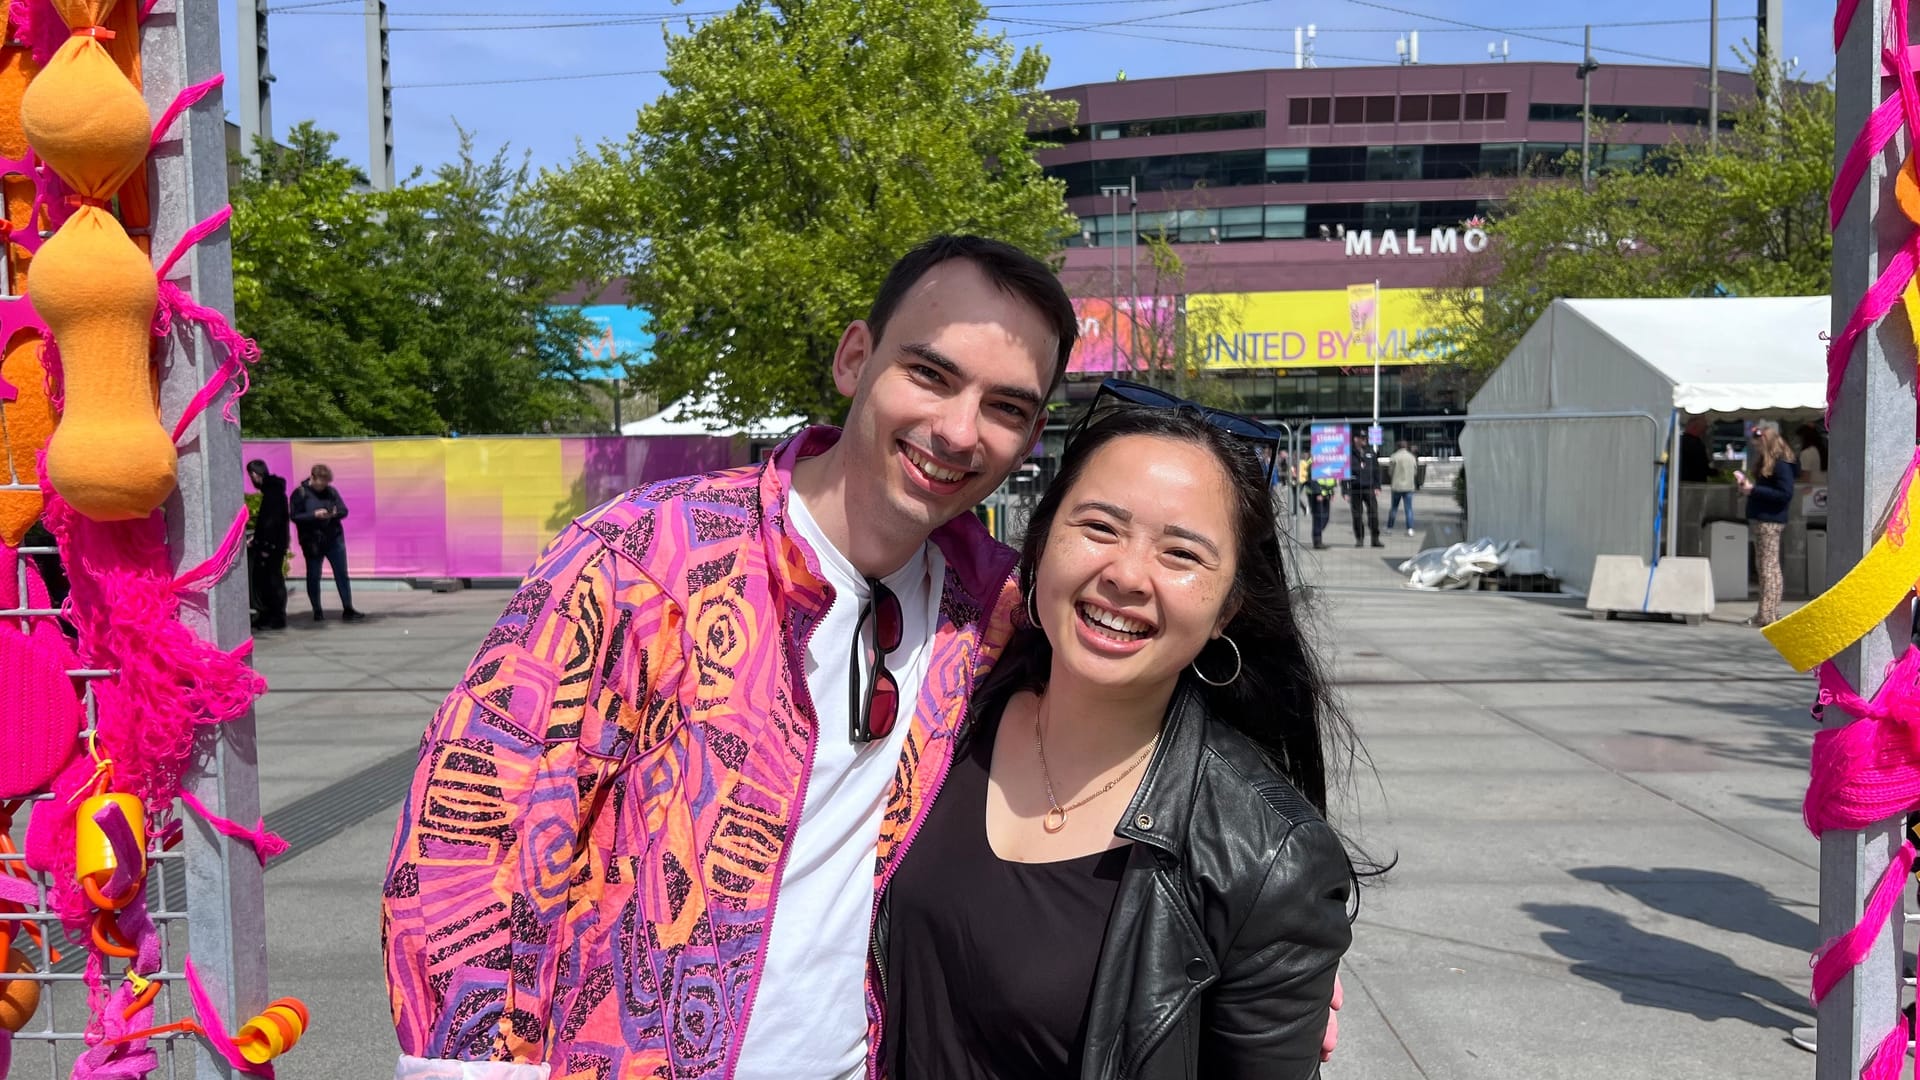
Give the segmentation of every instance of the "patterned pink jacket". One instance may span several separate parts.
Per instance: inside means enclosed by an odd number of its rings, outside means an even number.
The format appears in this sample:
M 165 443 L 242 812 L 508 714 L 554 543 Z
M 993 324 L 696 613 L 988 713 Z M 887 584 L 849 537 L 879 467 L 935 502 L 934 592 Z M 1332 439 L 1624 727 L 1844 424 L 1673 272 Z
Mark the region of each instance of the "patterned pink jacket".
M 383 930 L 392 1007 L 402 1051 L 420 1058 L 549 1064 L 553 1078 L 730 1077 L 750 1016 L 782 867 L 805 795 L 817 727 L 803 672 L 806 639 L 832 602 L 814 554 L 788 530 L 784 503 L 794 461 L 829 447 L 838 431 L 815 427 L 784 444 L 767 465 L 647 485 L 576 520 L 542 555 L 431 725 L 398 827 L 384 892 Z M 875 869 L 877 892 L 894 872 L 944 777 L 971 687 L 1005 645 L 1019 595 L 1010 575 L 1016 557 L 966 514 L 932 535 L 948 564 L 933 652 L 887 805 Z M 877 1048 L 880 1016 L 869 972 L 869 1044 Z

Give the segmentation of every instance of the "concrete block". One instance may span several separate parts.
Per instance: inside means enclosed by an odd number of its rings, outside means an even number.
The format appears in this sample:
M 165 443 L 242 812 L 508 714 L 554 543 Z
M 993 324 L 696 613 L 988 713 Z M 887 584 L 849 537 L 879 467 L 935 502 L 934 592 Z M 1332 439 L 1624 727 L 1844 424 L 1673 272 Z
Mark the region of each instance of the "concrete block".
M 1696 626 L 1714 611 L 1714 593 L 1710 561 L 1702 558 L 1670 557 L 1661 562 L 1649 578 L 1647 564 L 1637 556 L 1597 555 L 1586 606 L 1596 619 L 1605 619 L 1622 612 L 1672 615 Z

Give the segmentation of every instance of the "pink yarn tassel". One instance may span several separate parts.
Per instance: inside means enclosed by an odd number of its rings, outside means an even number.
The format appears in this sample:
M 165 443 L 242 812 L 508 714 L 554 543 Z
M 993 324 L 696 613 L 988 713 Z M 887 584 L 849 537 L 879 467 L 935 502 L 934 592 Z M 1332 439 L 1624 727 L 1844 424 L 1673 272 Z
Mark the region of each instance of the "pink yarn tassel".
M 150 148 L 159 146 L 167 136 L 172 126 L 180 115 L 204 98 L 214 89 L 222 85 L 224 80 L 224 74 L 217 74 L 210 79 L 183 89 L 163 113 L 154 127 Z M 142 19 L 150 9 L 154 0 L 149 0 L 142 8 Z
M 164 280 L 169 276 L 173 268 L 190 249 L 225 225 L 232 217 L 233 209 L 229 204 L 189 229 L 175 245 L 156 272 L 158 278 Z M 211 82 L 217 85 L 221 77 L 217 77 Z
M 213 1051 L 239 1071 L 272 1080 L 274 1070 L 270 1064 L 254 1064 L 246 1060 L 227 1032 L 225 1023 L 199 978 L 189 955 L 184 962 L 184 972 L 198 1027 Z
M 1863 1068 L 1861 1074 L 1862 1080 L 1898 1080 L 1906 1055 L 1907 1044 L 1910 1040 L 1909 1027 L 1905 1015 L 1901 1013 L 1892 1029 L 1875 1050 L 1870 1060 Z
M 249 520 L 249 513 L 244 504 L 239 510 L 220 546 L 215 553 L 201 564 L 183 573 L 175 579 L 174 588 L 176 592 L 186 593 L 210 589 L 230 571 L 236 563 L 244 542 L 246 526 Z
M 1830 421 L 1834 402 L 1838 399 L 1843 378 L 1852 358 L 1853 346 L 1862 333 L 1891 309 L 1914 277 L 1917 259 L 1916 248 L 1920 248 L 1920 233 L 1916 233 L 1894 255 L 1880 275 L 1861 298 L 1842 331 L 1830 342 L 1828 356 L 1827 414 Z
M 1829 941 L 1814 956 L 1811 999 L 1816 1006 L 1834 986 L 1863 960 L 1886 925 L 1894 907 L 1899 901 L 1906 877 L 1914 863 L 1916 851 L 1912 841 L 1903 843 L 1883 873 L 1860 921 L 1854 928 Z
M 1803 818 L 1809 830 L 1817 837 L 1832 829 L 1861 829 L 1920 804 L 1920 676 L 1920 649 L 1910 647 L 1892 666 L 1874 701 L 1863 701 L 1830 662 L 1818 668 L 1820 704 L 1836 705 L 1857 720 L 1851 723 L 1828 725 L 1815 734 Z
M 1901 127 L 1903 113 L 1901 100 L 1896 96 L 1883 101 L 1871 114 L 1847 152 L 1845 159 L 1837 172 L 1830 198 L 1830 229 L 1837 229 L 1872 159 L 1880 153 Z
M 251 829 L 213 813 L 191 793 L 183 791 L 180 796 L 182 802 L 194 811 L 220 834 L 243 842 L 249 845 L 263 867 L 272 859 L 289 850 L 289 844 L 282 838 L 266 829 L 264 818 L 258 819 L 255 827 Z

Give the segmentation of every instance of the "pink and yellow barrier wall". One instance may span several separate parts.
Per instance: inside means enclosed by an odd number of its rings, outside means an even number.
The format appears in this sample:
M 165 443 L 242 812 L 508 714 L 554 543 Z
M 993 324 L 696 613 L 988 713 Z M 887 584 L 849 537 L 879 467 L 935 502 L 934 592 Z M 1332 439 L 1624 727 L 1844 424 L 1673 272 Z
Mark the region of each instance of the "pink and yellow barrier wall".
M 745 464 L 748 451 L 745 443 L 722 437 L 646 438 L 608 435 L 580 437 L 484 437 L 345 440 L 246 440 L 243 458 L 264 460 L 275 474 L 286 478 L 289 495 L 316 462 L 328 465 L 349 511 L 345 529 L 350 572 L 356 577 L 407 578 L 517 578 L 523 575 L 546 543 L 575 517 L 641 483 Z M 298 557 L 291 570 L 296 577 L 305 572 Z

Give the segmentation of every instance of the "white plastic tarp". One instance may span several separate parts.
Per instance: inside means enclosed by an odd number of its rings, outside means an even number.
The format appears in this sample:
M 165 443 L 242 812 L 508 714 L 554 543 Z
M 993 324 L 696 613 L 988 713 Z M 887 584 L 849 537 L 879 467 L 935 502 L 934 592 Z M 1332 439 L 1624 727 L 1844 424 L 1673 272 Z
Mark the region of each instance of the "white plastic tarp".
M 1817 417 L 1824 409 L 1824 334 L 1830 326 L 1828 297 L 1556 300 L 1471 401 L 1462 444 L 1468 476 L 1469 535 L 1523 541 L 1540 549 L 1546 565 L 1573 591 L 1584 592 L 1598 554 L 1654 555 L 1659 456 L 1669 448 L 1674 424 L 1693 414 L 1791 420 Z M 1641 412 L 1655 419 L 1594 418 L 1583 413 Z M 1557 414 L 1554 419 L 1499 421 L 1500 414 Z

